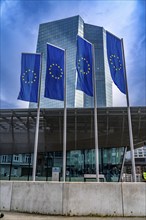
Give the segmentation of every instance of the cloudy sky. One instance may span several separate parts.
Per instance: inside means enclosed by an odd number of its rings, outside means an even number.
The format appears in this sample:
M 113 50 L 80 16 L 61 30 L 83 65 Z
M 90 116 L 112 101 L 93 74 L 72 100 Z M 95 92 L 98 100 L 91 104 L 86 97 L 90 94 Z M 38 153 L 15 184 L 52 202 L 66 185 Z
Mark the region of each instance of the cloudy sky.
M 80 0 L 76 1 L 72 0 L 60 0 L 56 1 L 44 0 L 0 0 L 1 13 L 0 14 L 1 19 L 0 34 L 1 44 L 0 51 L 0 108 L 23 108 L 28 107 L 28 103 L 18 100 L 17 99 L 20 87 L 20 68 L 21 52 L 35 52 L 38 34 L 39 24 L 72 16 L 79 15 L 83 18 L 84 22 L 98 26 L 102 26 L 106 29 L 119 37 L 124 39 L 124 44 L 126 63 L 129 93 L 130 103 L 131 106 L 142 106 L 146 105 L 146 28 L 146 0 Z M 126 106 L 126 100 L 125 95 L 121 94 L 113 84 L 113 90 L 114 106 Z

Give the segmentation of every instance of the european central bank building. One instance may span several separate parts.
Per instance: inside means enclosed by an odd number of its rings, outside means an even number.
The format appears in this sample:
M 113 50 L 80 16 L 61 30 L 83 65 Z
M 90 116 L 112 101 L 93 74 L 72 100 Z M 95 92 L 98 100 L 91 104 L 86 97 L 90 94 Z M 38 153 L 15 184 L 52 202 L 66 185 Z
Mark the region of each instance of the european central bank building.
M 93 98 L 76 89 L 76 49 L 77 51 L 76 40 L 78 34 L 83 37 L 94 45 L 95 51 L 95 70 L 96 74 L 97 102 L 98 107 L 112 107 L 112 82 L 109 69 L 107 57 L 106 44 L 106 32 L 103 27 L 93 25 L 84 23 L 83 19 L 79 16 L 75 16 L 73 17 L 67 18 L 59 20 L 46 23 L 40 24 L 38 37 L 37 48 L 37 52 L 42 54 L 42 74 L 41 89 L 40 108 L 63 108 L 64 104 L 62 101 L 48 99 L 44 97 L 44 92 L 46 69 L 46 60 L 47 56 L 46 51 L 46 44 L 49 43 L 66 50 L 66 68 L 67 90 L 67 108 L 93 108 Z M 30 102 L 30 108 L 36 107 L 36 104 Z
M 64 108 L 64 103 L 63 101 L 48 99 L 44 97 L 44 92 L 46 71 L 47 49 L 46 45 L 49 43 L 66 50 L 66 77 L 67 83 L 66 87 L 67 91 L 67 109 L 78 108 L 94 108 L 94 102 L 93 98 L 78 90 L 76 90 L 76 62 L 77 40 L 77 35 L 83 37 L 94 45 L 95 55 L 95 65 L 96 83 L 96 87 L 97 107 L 112 107 L 112 82 L 109 68 L 108 64 L 106 46 L 106 33 L 105 28 L 85 23 L 80 16 L 75 16 L 73 17 L 67 18 L 59 20 L 46 23 L 40 24 L 38 36 L 37 48 L 37 52 L 42 54 L 42 72 L 41 89 L 40 108 Z M 82 163 L 84 158 L 84 163 L 91 163 L 91 166 L 84 166 L 89 168 L 94 167 L 95 163 L 95 150 L 85 150 L 84 153 L 79 150 L 75 149 L 67 153 L 67 164 L 74 168 L 75 164 L 76 158 L 79 158 L 77 163 Z M 123 153 L 123 149 L 119 148 L 115 148 L 117 149 L 100 150 L 100 161 L 102 157 L 102 160 L 107 164 L 109 160 L 110 162 L 115 161 L 112 163 L 119 163 L 121 157 Z M 56 152 L 54 156 L 54 161 L 56 161 L 56 166 L 62 164 L 62 152 Z M 30 108 L 36 107 L 35 103 L 30 103 Z M 79 170 L 81 169 L 79 164 L 75 167 Z M 114 158 L 116 154 L 119 155 L 118 158 Z
M 38 36 L 37 48 L 37 52 L 42 54 L 42 78 L 41 76 L 40 119 L 38 149 L 36 176 L 38 180 L 51 180 L 52 176 L 52 169 L 57 166 L 60 170 L 60 176 L 62 176 L 63 152 L 63 114 L 64 102 L 56 100 L 45 98 L 44 95 L 46 71 L 47 49 L 47 42 L 62 49 L 66 50 L 66 68 L 67 90 L 67 143 L 66 166 L 66 178 L 70 181 L 85 181 L 84 174 L 95 174 L 95 151 L 94 128 L 94 106 L 93 98 L 76 89 L 76 62 L 77 40 L 77 35 L 83 37 L 94 45 L 95 51 L 95 64 L 98 116 L 99 144 L 99 166 L 100 174 L 104 174 L 107 181 L 119 181 L 121 176 L 122 166 L 126 149 L 129 144 L 127 117 L 127 108 L 123 107 L 117 108 L 112 108 L 112 81 L 108 63 L 106 47 L 106 33 L 105 28 L 85 23 L 80 16 L 71 17 L 46 23 L 40 24 Z M 0 163 L 0 172 L 3 179 L 16 179 L 27 180 L 31 179 L 32 173 L 34 145 L 34 139 L 36 122 L 37 106 L 33 103 L 29 103 L 29 109 L 15 110 L 2 110 L 0 118 L 1 125 L 0 130 L 0 134 L 2 138 L 0 141 L 1 148 Z M 145 107 L 133 107 L 132 110 L 133 133 L 135 148 L 143 144 L 136 146 L 146 140 L 145 127 Z

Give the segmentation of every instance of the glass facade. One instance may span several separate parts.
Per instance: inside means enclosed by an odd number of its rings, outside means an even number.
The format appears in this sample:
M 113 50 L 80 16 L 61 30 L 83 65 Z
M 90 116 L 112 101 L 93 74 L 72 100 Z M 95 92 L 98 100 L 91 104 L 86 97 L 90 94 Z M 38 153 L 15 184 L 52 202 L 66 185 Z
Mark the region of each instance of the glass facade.
M 33 154 L 18 154 L 14 155 L 0 155 L 0 179 L 7 180 L 32 180 L 32 172 L 33 158 Z M 67 181 L 84 181 L 84 174 L 96 174 L 95 161 L 95 150 L 90 150 L 82 150 L 68 151 L 67 153 L 66 176 Z M 99 165 L 100 173 L 104 175 L 107 182 L 115 182 L 119 180 L 120 173 L 123 156 L 124 148 L 114 148 L 110 149 L 108 148 L 106 149 L 99 149 Z M 60 171 L 60 179 L 62 179 L 62 172 L 63 156 L 62 152 L 44 152 L 42 153 L 38 153 L 37 163 L 36 180 L 51 180 L 52 176 L 52 167 L 59 167 Z M 92 180 L 93 181 L 96 179 Z
M 37 48 L 37 52 L 42 54 L 42 74 L 41 91 L 41 95 L 40 104 L 41 108 L 63 108 L 65 104 L 61 101 L 48 99 L 44 97 L 44 90 L 46 70 L 46 44 L 50 43 L 66 50 L 66 66 L 67 88 L 67 108 L 82 107 L 86 107 L 88 108 L 93 107 L 93 98 L 83 94 L 83 92 L 76 90 L 75 86 L 76 82 L 76 38 L 77 34 L 85 38 L 94 44 L 95 50 L 95 67 L 96 75 L 97 99 L 97 103 L 98 107 L 112 106 L 112 83 L 107 62 L 106 47 L 105 34 L 105 30 L 101 27 L 90 25 L 85 23 L 80 16 L 76 16 L 68 18 L 51 22 L 40 24 L 38 37 Z M 35 108 L 36 104 L 30 102 L 30 108 Z
M 37 110 L 35 109 L 20 109 L 12 110 L 1 110 L 0 119 L 0 179 L 9 180 L 32 180 L 32 174 L 33 158 L 35 134 Z M 81 108 L 76 109 L 68 109 L 67 116 L 67 156 L 66 177 L 68 181 L 84 181 L 84 174 L 95 174 L 95 159 L 94 112 L 93 108 Z M 98 108 L 99 154 L 99 164 L 100 174 L 104 174 L 106 181 L 118 181 L 124 150 L 123 146 L 129 146 L 129 136 L 127 112 L 127 108 L 125 107 L 112 108 Z M 52 180 L 52 167 L 59 167 L 60 171 L 60 179 L 62 179 L 62 166 L 63 162 L 62 158 L 63 140 L 63 109 L 48 109 L 40 109 L 39 131 L 38 150 L 36 180 Z M 146 137 L 145 126 L 146 128 L 146 122 L 145 117 L 146 107 L 132 107 L 131 111 L 133 130 L 134 147 L 140 146 L 145 143 Z M 146 170 L 146 147 L 144 146 L 140 149 L 135 149 L 135 162 L 139 173 Z M 126 170 L 126 173 L 131 173 L 131 162 L 130 157 L 128 161 L 125 162 L 126 169 L 130 169 L 130 171 Z

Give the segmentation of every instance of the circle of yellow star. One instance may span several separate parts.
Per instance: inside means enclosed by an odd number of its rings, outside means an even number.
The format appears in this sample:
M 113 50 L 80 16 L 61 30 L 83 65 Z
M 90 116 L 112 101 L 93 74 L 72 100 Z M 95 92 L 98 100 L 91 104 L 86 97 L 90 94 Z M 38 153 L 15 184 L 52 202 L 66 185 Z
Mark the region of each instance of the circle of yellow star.
M 49 73 L 53 79 L 54 78 L 56 80 L 57 80 L 61 79 L 63 75 L 63 71 L 61 67 L 56 63 L 57 64 L 54 64 L 54 63 L 50 65 L 49 68 Z M 60 73 L 58 76 L 54 75 L 53 72 L 53 67 L 56 66 L 58 69 Z
M 37 76 L 37 74 L 33 71 L 35 70 L 27 69 L 23 72 L 22 77 L 22 81 L 26 84 L 32 84 L 36 82 Z M 32 79 L 28 79 L 30 78 L 26 76 L 29 74 L 32 73 L 33 76 Z
M 114 54 L 110 55 L 110 56 L 109 60 L 111 65 L 115 70 L 116 71 L 120 71 L 122 69 L 122 65 L 119 57 Z M 118 64 L 116 66 L 114 63 L 115 59 L 116 60 Z
M 87 59 L 83 57 L 81 57 L 78 61 L 78 66 L 79 72 L 85 75 L 89 74 L 91 69 L 91 67 Z M 81 67 L 81 63 L 83 62 L 87 67 L 87 71 L 84 71 Z

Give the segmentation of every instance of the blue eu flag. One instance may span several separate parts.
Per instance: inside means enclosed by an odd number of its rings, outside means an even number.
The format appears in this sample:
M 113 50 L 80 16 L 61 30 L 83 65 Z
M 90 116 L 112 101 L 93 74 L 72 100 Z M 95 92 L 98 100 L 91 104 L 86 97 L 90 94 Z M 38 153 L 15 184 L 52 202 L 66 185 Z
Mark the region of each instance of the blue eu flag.
M 77 90 L 80 90 L 87 94 L 87 95 L 92 96 L 93 96 L 93 91 L 92 74 L 92 47 L 91 43 L 90 43 L 84 39 L 79 36 L 77 36 L 77 49 L 76 64 L 76 68 L 78 73 L 77 82 Z
M 40 67 L 40 62 L 41 56 L 42 55 L 38 54 L 22 53 L 21 62 L 21 68 L 20 85 L 21 83 L 20 89 L 19 96 L 18 94 L 18 99 L 31 102 L 38 102 L 38 89 L 39 85 Z
M 47 56 L 46 73 L 45 88 L 45 92 L 44 96 L 51 99 L 54 99 L 63 101 L 64 99 L 64 50 L 49 44 L 47 44 Z
M 111 74 L 113 80 L 115 84 L 119 89 L 122 93 L 126 94 L 125 80 L 124 77 L 124 69 L 122 55 L 122 51 L 121 40 L 114 36 L 108 32 L 106 32 L 107 51 L 108 60 Z

